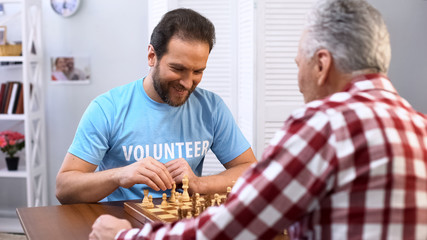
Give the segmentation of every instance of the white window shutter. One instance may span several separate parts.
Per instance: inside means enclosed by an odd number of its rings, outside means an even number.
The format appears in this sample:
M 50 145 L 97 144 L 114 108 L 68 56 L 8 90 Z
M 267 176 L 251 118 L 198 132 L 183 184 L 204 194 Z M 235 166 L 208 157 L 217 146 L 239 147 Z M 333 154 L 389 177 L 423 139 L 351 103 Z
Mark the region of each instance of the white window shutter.
M 293 110 L 303 105 L 303 98 L 299 91 L 297 78 L 298 70 L 294 60 L 296 56 L 298 48 L 298 44 L 304 25 L 307 11 L 310 9 L 314 0 L 259 0 L 257 6 L 257 50 L 257 91 L 256 95 L 257 103 L 257 109 L 256 113 L 257 117 L 256 130 L 257 138 L 256 142 L 257 158 L 260 159 L 263 150 L 268 144 L 274 133 L 282 127 L 283 123 Z
M 243 133 L 251 145 L 254 145 L 255 135 L 255 95 L 254 91 L 255 77 L 255 55 L 256 51 L 255 44 L 255 17 L 254 0 L 238 0 L 237 12 L 237 48 L 238 50 L 237 55 L 238 83 L 237 90 L 238 88 L 237 97 L 238 95 L 237 104 L 238 113 L 237 116 L 237 121 Z

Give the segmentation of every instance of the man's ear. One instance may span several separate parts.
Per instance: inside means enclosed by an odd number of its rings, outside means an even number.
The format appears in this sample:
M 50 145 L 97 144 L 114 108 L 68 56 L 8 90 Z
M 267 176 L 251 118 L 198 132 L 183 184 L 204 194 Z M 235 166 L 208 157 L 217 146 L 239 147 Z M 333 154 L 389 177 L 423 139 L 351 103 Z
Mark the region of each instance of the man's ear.
M 154 48 L 151 44 L 149 44 L 148 49 L 148 63 L 149 67 L 154 67 L 156 63 L 157 59 L 157 58 Z
M 332 56 L 328 50 L 324 49 L 321 49 L 316 52 L 314 60 L 316 61 L 315 64 L 317 78 L 317 82 L 318 86 L 321 86 L 325 84 L 328 78 L 332 63 Z

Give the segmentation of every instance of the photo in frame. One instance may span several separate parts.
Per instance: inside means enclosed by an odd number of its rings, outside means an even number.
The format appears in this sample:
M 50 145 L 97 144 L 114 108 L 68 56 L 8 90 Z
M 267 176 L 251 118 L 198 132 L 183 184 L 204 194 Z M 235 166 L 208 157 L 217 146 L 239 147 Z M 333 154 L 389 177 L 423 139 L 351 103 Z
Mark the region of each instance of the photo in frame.
M 3 16 L 5 12 L 4 11 L 4 7 L 3 3 L 0 3 L 0 17 L 2 14 Z
M 6 26 L 0 26 L 0 45 L 5 45 L 7 42 L 7 37 L 6 39 L 7 34 L 7 30 Z
M 55 84 L 86 84 L 90 83 L 90 62 L 88 57 L 63 56 L 56 56 L 51 58 L 51 82 Z

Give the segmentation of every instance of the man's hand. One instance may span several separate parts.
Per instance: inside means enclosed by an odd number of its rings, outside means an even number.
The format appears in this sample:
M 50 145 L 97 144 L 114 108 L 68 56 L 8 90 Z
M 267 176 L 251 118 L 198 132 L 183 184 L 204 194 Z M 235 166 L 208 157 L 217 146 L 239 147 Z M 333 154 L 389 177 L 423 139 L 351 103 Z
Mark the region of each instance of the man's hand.
M 171 189 L 174 181 L 171 175 L 168 170 L 163 163 L 156 160 L 151 157 L 147 157 L 130 165 L 120 168 L 116 176 L 118 183 L 121 187 L 127 188 L 131 187 L 136 184 L 145 184 L 156 191 L 162 190 Z
M 198 192 L 197 188 L 198 178 L 193 172 L 187 161 L 183 158 L 179 158 L 173 160 L 166 163 L 165 164 L 166 167 L 173 179 L 176 183 L 182 183 L 183 178 L 186 174 L 189 180 L 189 189 L 190 193 L 197 192 Z
M 128 229 L 132 228 L 132 227 L 129 221 L 122 219 L 120 219 L 110 215 L 101 215 L 94 223 L 92 227 L 92 231 L 89 236 L 89 240 L 110 239 L 114 239 L 118 232 L 123 229 Z

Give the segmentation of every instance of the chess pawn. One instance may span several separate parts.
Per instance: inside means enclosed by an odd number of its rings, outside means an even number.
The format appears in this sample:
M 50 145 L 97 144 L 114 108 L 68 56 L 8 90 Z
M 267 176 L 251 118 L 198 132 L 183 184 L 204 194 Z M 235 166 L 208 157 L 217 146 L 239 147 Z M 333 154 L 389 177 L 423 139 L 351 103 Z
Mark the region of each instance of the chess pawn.
M 183 219 L 183 216 L 181 207 L 178 207 L 177 211 L 178 219 Z
M 231 192 L 231 187 L 227 187 L 226 198 L 227 200 L 229 196 L 229 195 Z
M 182 208 L 182 219 L 186 219 L 188 214 L 188 209 L 186 208 Z
M 162 200 L 161 207 L 167 207 L 168 205 L 167 201 L 167 197 L 166 193 L 163 193 L 162 198 L 163 202 Z
M 182 178 L 182 182 L 183 186 L 182 185 L 183 191 L 183 201 L 190 201 L 190 197 L 188 191 L 189 185 L 189 181 L 187 175 L 184 175 L 183 180 Z
M 211 195 L 209 194 L 205 196 L 205 200 L 204 203 L 205 209 L 209 207 L 211 203 Z
M 178 199 L 178 205 L 181 207 L 183 204 L 183 197 L 180 195 L 178 195 L 177 199 L 178 197 L 177 201 Z
M 175 196 L 176 190 L 176 185 L 174 182 L 173 185 L 171 192 L 171 195 L 169 201 L 173 203 L 176 202 Z
M 178 204 L 180 201 L 182 204 L 182 196 L 179 192 L 175 192 L 175 196 L 176 202 L 174 202 Z
M 187 219 L 191 219 L 193 216 L 191 209 L 187 209 L 187 213 L 186 217 Z
M 149 192 L 149 190 L 148 189 L 144 189 L 143 192 L 144 196 L 141 204 L 143 205 L 141 206 L 147 206 L 147 205 L 149 202 L 148 198 Z
M 152 195 L 149 195 L 148 198 L 148 202 L 146 207 L 149 208 L 154 208 L 153 199 L 152 200 Z
M 144 195 L 142 203 L 144 204 L 148 203 L 148 198 L 149 190 L 148 189 L 144 189 L 143 192 Z
M 193 203 L 191 210 L 191 216 L 193 217 L 197 216 L 196 214 L 197 212 L 197 210 L 196 205 L 197 207 L 196 203 Z
M 221 200 L 219 194 L 216 193 L 214 196 L 215 204 L 213 205 L 220 206 L 221 204 Z
M 198 198 L 196 201 L 195 211 L 193 216 L 196 217 L 200 215 L 201 211 L 201 204 Z

